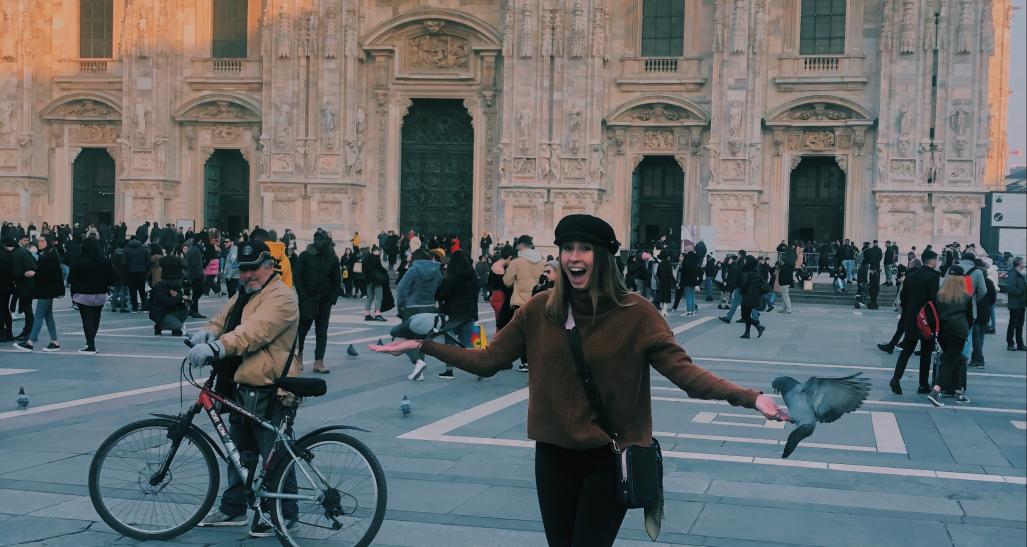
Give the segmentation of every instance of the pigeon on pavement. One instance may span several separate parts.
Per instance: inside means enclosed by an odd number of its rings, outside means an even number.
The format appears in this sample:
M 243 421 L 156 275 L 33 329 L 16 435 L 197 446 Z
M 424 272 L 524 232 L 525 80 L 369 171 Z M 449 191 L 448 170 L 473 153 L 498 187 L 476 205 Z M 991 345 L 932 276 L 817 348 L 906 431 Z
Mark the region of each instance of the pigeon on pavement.
M 22 386 L 19 390 L 17 399 L 16 400 L 18 408 L 22 410 L 27 409 L 30 403 L 30 400 L 23 387 Z
M 803 385 L 792 377 L 782 376 L 775 378 L 771 385 L 777 392 L 781 393 L 788 408 L 791 421 L 798 427 L 789 435 L 781 458 L 788 458 L 801 441 L 813 433 L 817 422 L 832 423 L 847 413 L 855 410 L 860 407 L 870 392 L 870 381 L 857 373 L 843 378 L 824 378 L 812 377 Z
M 400 406 L 401 413 L 405 416 L 410 414 L 412 410 L 412 403 L 405 394 L 401 399 Z
M 347 355 L 352 359 L 354 359 L 359 355 L 357 351 L 354 346 L 350 344 L 347 349 Z

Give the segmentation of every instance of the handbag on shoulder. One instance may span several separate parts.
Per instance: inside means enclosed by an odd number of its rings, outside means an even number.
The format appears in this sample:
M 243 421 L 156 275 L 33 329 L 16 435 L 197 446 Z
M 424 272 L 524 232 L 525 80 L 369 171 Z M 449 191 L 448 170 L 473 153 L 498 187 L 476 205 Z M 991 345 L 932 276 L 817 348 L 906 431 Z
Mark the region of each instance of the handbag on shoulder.
M 663 495 L 663 461 L 660 446 L 656 439 L 652 439 L 649 446 L 633 446 L 620 447 L 618 443 L 619 435 L 612 429 L 612 424 L 603 406 L 598 387 L 594 380 L 590 369 L 584 359 L 580 337 L 575 325 L 570 309 L 568 309 L 566 330 L 579 377 L 584 385 L 590 403 L 597 416 L 600 428 L 610 436 L 612 453 L 616 459 L 617 477 L 616 489 L 619 503 L 626 508 L 644 508 L 646 512 L 646 529 L 653 541 L 658 534 L 662 517 Z

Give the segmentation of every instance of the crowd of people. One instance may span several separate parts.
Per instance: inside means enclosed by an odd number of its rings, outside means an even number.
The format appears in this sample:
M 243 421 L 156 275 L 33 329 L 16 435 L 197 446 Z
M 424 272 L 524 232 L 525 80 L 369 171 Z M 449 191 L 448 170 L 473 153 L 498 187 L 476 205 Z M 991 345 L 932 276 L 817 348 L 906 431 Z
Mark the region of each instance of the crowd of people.
M 86 338 L 83 354 L 96 353 L 95 335 L 103 308 L 115 313 L 146 312 L 157 337 L 167 332 L 179 337 L 188 318 L 203 319 L 198 306 L 203 296 L 227 294 L 230 299 L 239 290 L 238 247 L 250 241 L 264 242 L 275 259 L 281 279 L 299 295 L 301 334 L 315 330 L 314 372 L 329 373 L 324 358 L 331 307 L 341 298 L 363 299 L 364 321 L 382 322 L 386 312 L 398 307 L 399 316 L 439 309 L 462 324 L 457 334 L 462 343 L 469 345 L 479 297 L 494 308 L 498 330 L 536 293 L 551 286 L 560 268 L 552 255 L 538 253 L 530 235 L 499 243 L 488 232 L 479 238 L 476 262 L 457 236 L 383 230 L 370 239 L 355 231 L 340 254 L 330 232 L 318 229 L 303 250 L 290 228 L 281 235 L 259 227 L 229 237 L 213 228 L 196 231 L 148 221 L 131 232 L 124 223 L 113 226 L 47 225 L 38 228 L 5 223 L 0 228 L 4 245 L 0 252 L 0 341 L 13 341 L 20 351 L 34 351 L 44 325 L 51 340 L 41 351 L 59 351 L 61 347 L 52 303 L 70 291 L 72 304 L 79 310 Z M 896 368 L 895 392 L 909 356 L 905 346 L 920 341 L 909 335 L 916 313 L 939 292 L 923 288 L 928 269 L 950 277 L 958 266 L 973 284 L 974 308 L 967 337 L 967 367 L 984 367 L 983 336 L 994 333 L 998 270 L 995 261 L 972 244 L 951 243 L 938 252 L 929 245 L 918 255 L 915 246 L 903 255 L 896 241 L 857 243 L 848 239 L 831 242 L 782 242 L 772 254 L 751 254 L 742 249 L 718 259 L 703 241 L 683 241 L 678 254 L 664 235 L 647 250 L 621 251 L 613 257 L 628 289 L 648 298 L 665 318 L 683 306 L 682 316 L 694 316 L 700 309 L 698 301 L 717 302 L 721 322 L 731 323 L 740 308 L 741 338 L 762 337 L 767 328 L 762 312 L 793 313 L 792 290 L 797 286 L 809 291 L 816 274 L 827 273 L 836 292 L 855 292 L 855 306 L 878 310 L 880 286 L 899 286 L 892 308 L 902 311 L 893 339 L 878 346 L 887 353 L 903 347 Z M 1022 263 L 1005 256 L 998 259 L 1012 266 L 1008 272 L 1009 314 L 1006 343 L 1011 350 L 1023 349 L 1024 305 Z M 426 364 L 421 354 L 410 353 L 411 380 L 423 380 Z M 931 355 L 930 349 L 921 352 L 921 375 Z M 522 356 L 517 370 L 527 372 L 527 356 Z M 13 321 L 23 321 L 21 333 L 13 334 Z M 439 372 L 441 378 L 453 378 L 451 367 Z M 938 265 L 928 266 L 926 256 L 936 257 Z M 927 392 L 926 379 L 921 378 L 919 391 Z

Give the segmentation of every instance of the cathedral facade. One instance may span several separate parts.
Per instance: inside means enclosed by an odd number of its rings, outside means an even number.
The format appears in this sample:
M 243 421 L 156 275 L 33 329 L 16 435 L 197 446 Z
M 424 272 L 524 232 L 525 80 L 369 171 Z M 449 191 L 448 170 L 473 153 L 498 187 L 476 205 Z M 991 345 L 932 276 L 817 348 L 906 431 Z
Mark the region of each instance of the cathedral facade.
M 1009 0 L 395 0 L 0 0 L 0 220 L 139 224 L 146 220 L 235 230 L 255 225 L 308 234 L 319 225 L 339 235 L 393 229 L 476 237 L 488 231 L 501 241 L 526 232 L 547 243 L 557 220 L 568 213 L 592 213 L 610 220 L 625 246 L 642 247 L 668 231 L 676 239 L 699 227 L 718 249 L 773 249 L 781 239 L 891 239 L 915 245 L 977 239 L 985 193 L 1001 184 L 1005 116 L 1003 100 L 994 100 L 1007 45 Z

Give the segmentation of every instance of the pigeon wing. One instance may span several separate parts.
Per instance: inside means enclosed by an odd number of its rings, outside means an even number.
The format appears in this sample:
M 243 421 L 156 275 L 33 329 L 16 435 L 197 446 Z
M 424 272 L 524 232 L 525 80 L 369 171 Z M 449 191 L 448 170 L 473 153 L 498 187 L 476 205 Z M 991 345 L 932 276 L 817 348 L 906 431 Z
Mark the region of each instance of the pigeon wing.
M 870 383 L 868 379 L 862 377 L 860 372 L 856 374 L 840 378 L 827 378 L 811 377 L 804 385 L 802 392 L 815 413 L 817 421 L 827 423 L 834 422 L 843 415 L 860 407 L 870 392 Z

